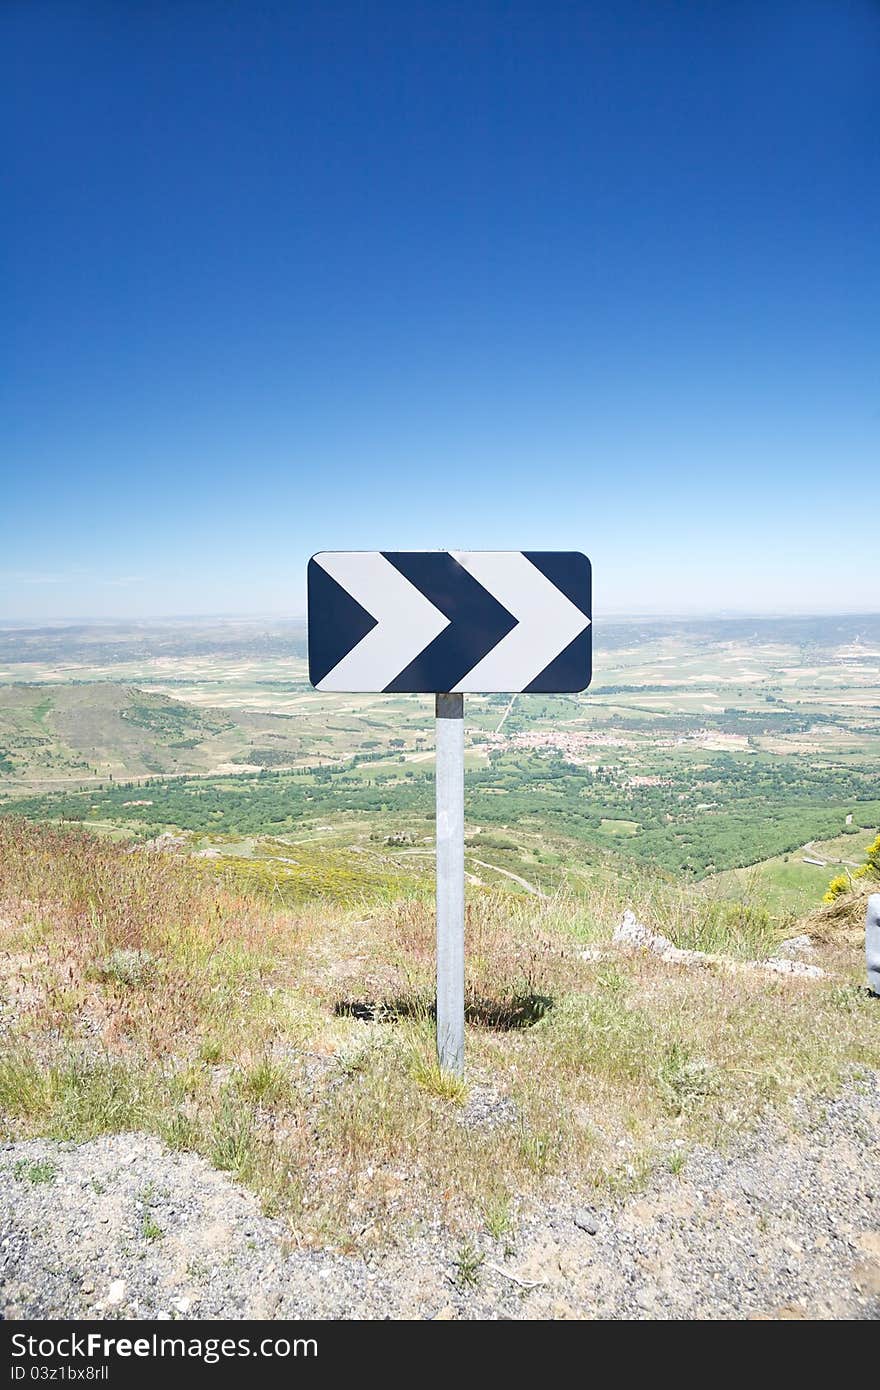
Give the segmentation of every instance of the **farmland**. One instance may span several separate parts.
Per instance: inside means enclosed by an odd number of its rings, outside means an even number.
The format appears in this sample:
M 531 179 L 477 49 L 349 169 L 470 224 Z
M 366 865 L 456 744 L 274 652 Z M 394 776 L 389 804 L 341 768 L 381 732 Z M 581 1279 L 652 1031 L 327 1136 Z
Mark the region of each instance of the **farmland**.
M 579 696 L 467 697 L 468 869 L 473 883 L 550 893 L 648 863 L 667 875 L 714 882 L 725 893 L 760 883 L 780 913 L 821 896 L 824 863 L 858 862 L 869 832 L 880 822 L 880 619 L 840 618 L 624 622 L 597 627 L 594 685 Z M 37 820 L 82 822 L 105 834 L 144 840 L 165 832 L 183 832 L 190 849 L 204 857 L 273 863 L 291 891 L 328 891 L 328 884 L 401 886 L 421 882 L 430 869 L 433 834 L 432 704 L 426 696 L 317 694 L 308 685 L 302 624 L 218 623 L 193 626 L 7 630 L 0 636 L 0 750 L 4 809 Z M 832 842 L 834 852 L 808 854 L 812 842 Z

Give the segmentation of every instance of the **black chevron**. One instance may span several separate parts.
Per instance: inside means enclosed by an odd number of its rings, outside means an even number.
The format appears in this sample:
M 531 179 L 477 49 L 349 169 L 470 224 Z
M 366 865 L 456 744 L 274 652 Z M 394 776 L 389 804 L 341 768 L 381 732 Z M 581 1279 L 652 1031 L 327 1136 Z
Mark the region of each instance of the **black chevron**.
M 547 693 L 580 692 L 590 684 L 591 675 L 592 629 L 586 629 L 526 686 L 526 693 Z M 591 610 L 591 566 L 587 556 L 577 553 L 541 552 L 525 551 L 526 558 L 533 564 L 589 618 Z
M 383 552 L 386 558 L 450 620 L 450 624 L 385 688 L 387 692 L 437 691 L 451 690 L 517 623 L 513 615 L 447 552 Z
M 376 618 L 365 610 L 349 592 L 338 584 L 315 560 L 310 559 L 307 573 L 309 614 L 322 616 L 320 623 L 310 621 L 308 635 L 309 673 L 311 684 L 316 685 L 377 623 Z

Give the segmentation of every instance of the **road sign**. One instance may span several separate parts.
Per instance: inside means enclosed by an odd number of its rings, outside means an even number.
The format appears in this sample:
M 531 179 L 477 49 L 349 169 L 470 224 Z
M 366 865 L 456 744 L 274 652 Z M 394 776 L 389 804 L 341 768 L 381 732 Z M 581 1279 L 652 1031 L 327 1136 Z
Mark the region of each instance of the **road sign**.
M 591 672 L 591 573 L 589 560 L 582 553 L 520 551 L 319 552 L 308 566 L 308 624 L 310 681 L 321 691 L 421 693 L 482 692 L 575 692 L 587 688 Z
M 575 692 L 585 689 L 591 679 L 591 569 L 589 560 L 578 552 L 321 552 L 310 560 L 308 570 L 308 629 L 310 681 L 320 691 L 434 693 L 436 697 L 436 836 L 437 1050 L 440 1067 L 461 1075 L 464 1065 L 464 693 Z

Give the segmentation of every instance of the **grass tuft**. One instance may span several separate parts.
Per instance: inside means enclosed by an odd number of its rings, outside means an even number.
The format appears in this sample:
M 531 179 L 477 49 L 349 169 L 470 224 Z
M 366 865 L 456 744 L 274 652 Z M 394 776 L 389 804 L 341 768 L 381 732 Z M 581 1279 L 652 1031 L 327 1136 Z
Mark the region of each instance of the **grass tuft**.
M 215 1115 L 211 1133 L 209 1156 L 215 1167 L 231 1173 L 240 1180 L 246 1177 L 254 1168 L 257 1140 L 254 1117 L 251 1109 L 234 1098 L 230 1093 L 226 1093 L 222 1098 Z
M 454 1281 L 461 1291 L 478 1287 L 480 1280 L 480 1273 L 485 1257 L 477 1251 L 469 1240 L 464 1240 L 459 1248 L 455 1260 L 455 1268 Z
M 144 1213 L 141 1224 L 141 1237 L 145 1240 L 151 1242 L 162 1238 L 164 1233 L 149 1211 Z
M 439 1066 L 435 1060 L 416 1055 L 413 1060 L 411 1068 L 411 1075 L 418 1085 L 431 1095 L 460 1104 L 464 1103 L 467 1098 L 468 1090 L 465 1080 L 460 1076 Z

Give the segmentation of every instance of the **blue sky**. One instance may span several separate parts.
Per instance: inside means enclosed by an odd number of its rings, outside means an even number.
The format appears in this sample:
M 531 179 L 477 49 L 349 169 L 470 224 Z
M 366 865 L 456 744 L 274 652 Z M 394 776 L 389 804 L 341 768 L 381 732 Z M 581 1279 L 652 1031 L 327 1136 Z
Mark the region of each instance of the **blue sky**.
M 880 429 L 880 6 L 872 0 L 580 0 L 240 3 L 7 0 L 0 15 L 0 90 L 4 175 L 0 454 L 3 466 L 0 616 L 26 618 L 302 611 L 307 555 L 331 548 L 577 548 L 593 558 L 597 612 L 877 609 L 880 603 L 873 524 Z

